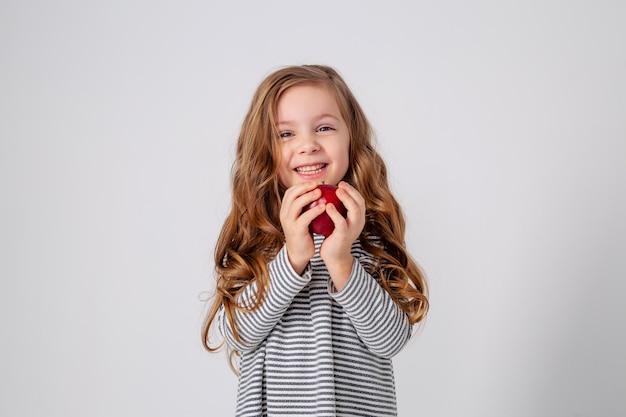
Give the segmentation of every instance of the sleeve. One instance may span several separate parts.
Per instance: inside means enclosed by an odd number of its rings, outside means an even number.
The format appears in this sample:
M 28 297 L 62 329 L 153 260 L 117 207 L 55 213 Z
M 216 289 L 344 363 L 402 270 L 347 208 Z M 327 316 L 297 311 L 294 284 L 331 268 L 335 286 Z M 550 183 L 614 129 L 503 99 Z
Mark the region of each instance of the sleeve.
M 217 319 L 219 331 L 231 348 L 240 352 L 246 352 L 254 349 L 263 341 L 278 322 L 290 305 L 295 296 L 304 288 L 311 279 L 311 269 L 309 264 L 302 275 L 298 275 L 293 269 L 288 259 L 285 246 L 283 247 L 272 261 L 268 264 L 270 283 L 266 299 L 258 308 L 250 312 L 234 310 L 234 319 L 240 341 L 236 341 L 223 305 L 218 312 Z M 242 305 L 250 305 L 257 288 L 256 282 L 252 282 L 241 294 L 238 301 Z
M 336 302 L 340 304 L 351 321 L 359 337 L 372 353 L 385 358 L 391 358 L 401 351 L 411 337 L 412 327 L 405 312 L 396 304 L 388 293 L 364 268 L 356 257 L 352 271 L 346 286 L 340 291 L 334 291 L 331 280 L 329 284 L 329 292 Z

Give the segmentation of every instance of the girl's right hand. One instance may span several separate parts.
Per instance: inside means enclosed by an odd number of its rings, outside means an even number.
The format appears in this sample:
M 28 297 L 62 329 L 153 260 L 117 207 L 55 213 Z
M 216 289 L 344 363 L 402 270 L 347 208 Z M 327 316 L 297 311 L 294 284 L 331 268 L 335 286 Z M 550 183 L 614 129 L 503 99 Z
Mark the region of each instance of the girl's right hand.
M 309 225 L 313 219 L 325 211 L 325 204 L 320 204 L 303 213 L 303 208 L 321 197 L 321 192 L 316 181 L 302 183 L 297 184 L 287 189 L 283 197 L 280 213 L 280 219 L 285 237 L 288 258 L 294 270 L 299 274 L 303 272 L 306 266 L 315 253 L 315 248 L 312 236 L 309 231 Z

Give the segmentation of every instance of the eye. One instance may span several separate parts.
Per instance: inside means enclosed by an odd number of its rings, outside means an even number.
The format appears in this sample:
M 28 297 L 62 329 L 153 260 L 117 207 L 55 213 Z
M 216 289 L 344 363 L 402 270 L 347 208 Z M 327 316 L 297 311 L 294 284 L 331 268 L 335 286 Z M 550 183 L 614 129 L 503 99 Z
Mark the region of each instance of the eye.
M 326 132 L 336 130 L 333 127 L 329 126 L 322 126 L 317 130 L 320 132 Z
M 279 137 L 285 139 L 287 139 L 293 136 L 293 133 L 291 132 L 279 132 Z

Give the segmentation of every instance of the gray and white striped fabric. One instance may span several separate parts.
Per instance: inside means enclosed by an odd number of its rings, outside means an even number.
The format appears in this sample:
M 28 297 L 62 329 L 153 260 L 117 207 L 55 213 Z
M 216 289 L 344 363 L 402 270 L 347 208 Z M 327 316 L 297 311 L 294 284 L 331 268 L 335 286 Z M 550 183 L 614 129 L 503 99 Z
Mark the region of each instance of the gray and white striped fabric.
M 411 336 L 412 327 L 404 313 L 364 267 L 372 259 L 362 250 L 357 240 L 351 249 L 356 261 L 347 285 L 339 292 L 335 291 L 324 263 L 318 255 L 323 236 L 315 234 L 316 254 L 303 274 L 299 275 L 291 268 L 284 246 L 270 265 L 270 289 L 266 301 L 252 313 L 236 313 L 236 321 L 242 343 L 236 343 L 223 310 L 218 316 L 219 329 L 228 344 L 242 353 L 239 369 L 240 374 L 237 405 L 237 416 L 397 416 L 393 368 L 391 358 L 402 349 Z M 241 296 L 241 301 L 249 300 L 255 287 L 253 283 Z

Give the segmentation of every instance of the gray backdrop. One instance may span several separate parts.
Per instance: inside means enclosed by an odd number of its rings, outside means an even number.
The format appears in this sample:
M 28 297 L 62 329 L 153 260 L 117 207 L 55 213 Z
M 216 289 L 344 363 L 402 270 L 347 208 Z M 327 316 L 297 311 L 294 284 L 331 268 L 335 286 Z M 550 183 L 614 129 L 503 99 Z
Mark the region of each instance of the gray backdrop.
M 203 310 L 202 293 L 213 289 L 212 249 L 230 204 L 229 173 L 240 125 L 256 85 L 272 70 L 287 64 L 322 63 L 336 67 L 350 84 L 376 129 L 380 149 L 390 169 L 392 187 L 407 213 L 409 248 L 428 273 L 432 289 L 432 310 L 424 328 L 395 360 L 400 416 L 618 417 L 626 414 L 626 310 L 626 218 L 626 56 L 625 3 L 620 1 L 320 1 L 81 1 L 4 0 L 0 5 L 0 243 L 0 326 L 0 416 L 232 416 L 237 385 L 224 355 L 203 352 L 199 336 Z

